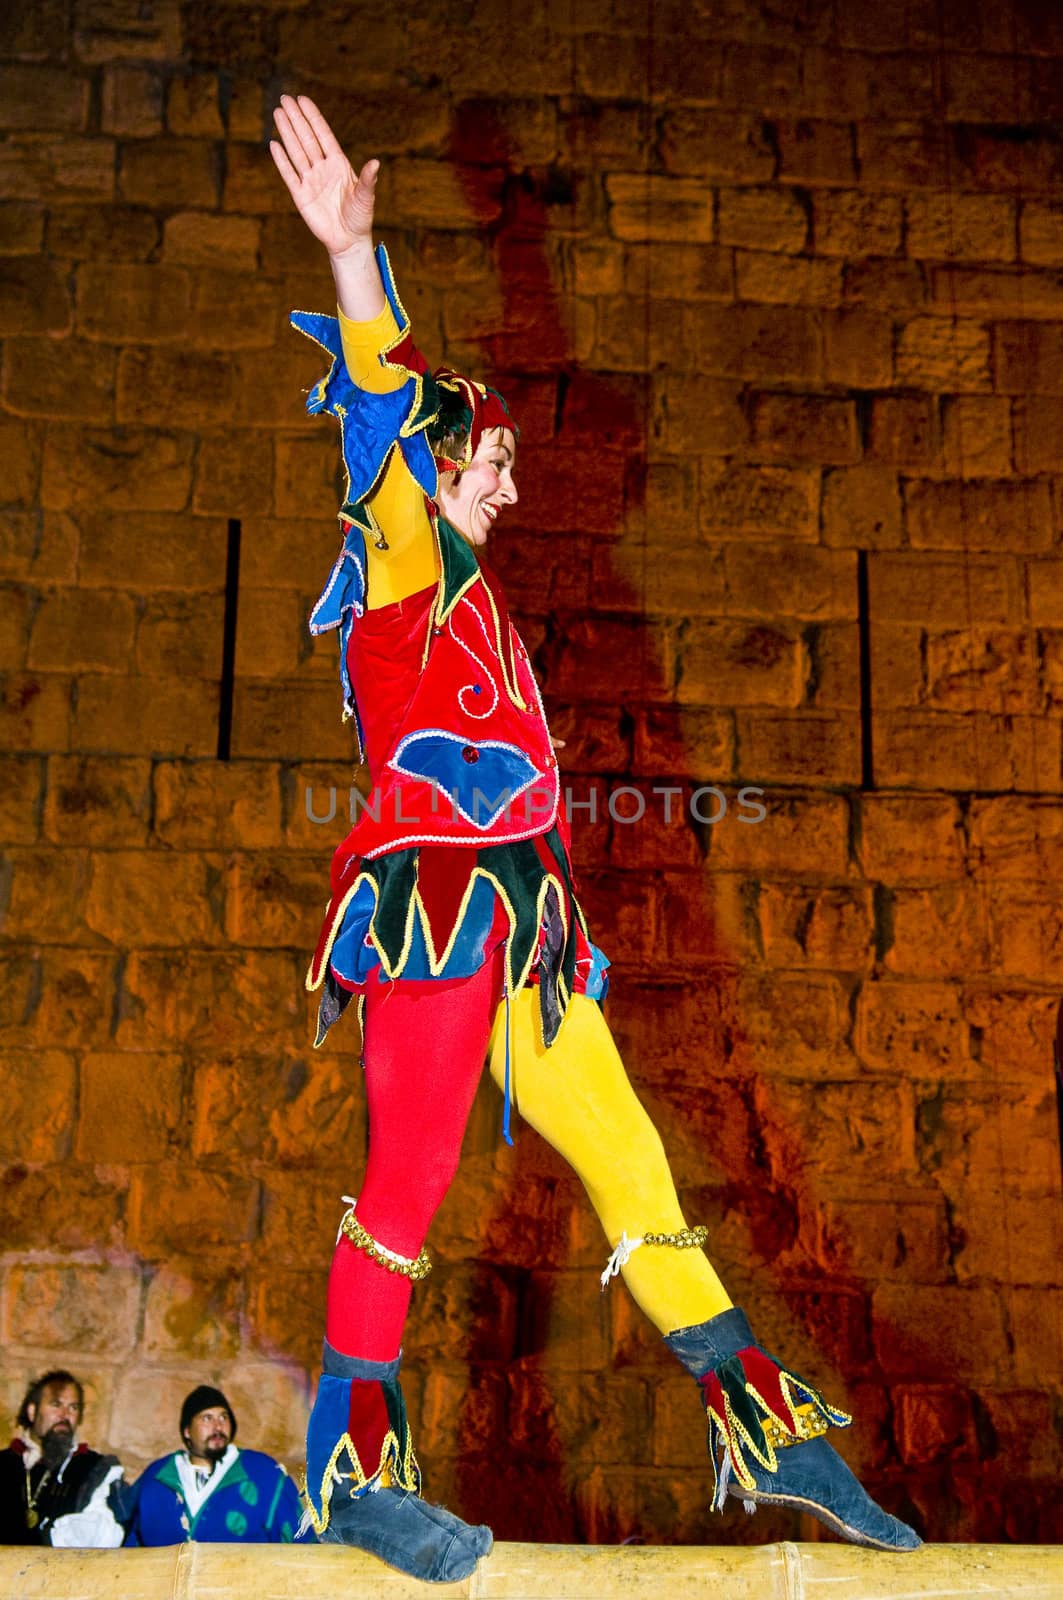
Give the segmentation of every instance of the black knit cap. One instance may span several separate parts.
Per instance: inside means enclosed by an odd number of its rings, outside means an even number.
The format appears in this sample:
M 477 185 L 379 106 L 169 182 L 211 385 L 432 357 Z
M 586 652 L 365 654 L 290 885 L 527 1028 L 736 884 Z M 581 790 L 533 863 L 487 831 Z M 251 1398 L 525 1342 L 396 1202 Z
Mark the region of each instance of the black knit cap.
M 199 1385 L 184 1400 L 180 1416 L 180 1431 L 183 1439 L 185 1431 L 195 1416 L 207 1409 L 225 1409 L 228 1413 L 231 1423 L 231 1438 L 235 1438 L 237 1423 L 234 1411 L 226 1397 L 219 1389 L 206 1385 Z

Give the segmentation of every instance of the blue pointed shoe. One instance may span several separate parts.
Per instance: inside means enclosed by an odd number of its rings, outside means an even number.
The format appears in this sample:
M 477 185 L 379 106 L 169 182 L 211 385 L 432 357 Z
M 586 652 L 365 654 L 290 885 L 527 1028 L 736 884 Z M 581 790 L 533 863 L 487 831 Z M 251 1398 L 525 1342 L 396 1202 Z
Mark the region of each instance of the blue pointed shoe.
M 469 1525 L 453 1514 L 420 1498 L 420 1476 L 398 1379 L 400 1357 L 387 1364 L 364 1361 L 342 1355 L 325 1342 L 323 1373 L 308 1427 L 306 1513 L 299 1533 L 308 1535 L 311 1528 L 320 1543 L 338 1543 L 365 1550 L 398 1569 L 424 1582 L 454 1582 L 468 1577 L 493 1545 L 490 1528 Z
M 849 1542 L 887 1551 L 913 1550 L 923 1542 L 913 1529 L 877 1506 L 823 1435 L 830 1426 L 848 1427 L 852 1417 L 829 1404 L 812 1385 L 788 1370 L 755 1341 L 744 1313 L 734 1307 L 706 1322 L 665 1335 L 665 1343 L 699 1383 L 709 1422 L 709 1453 L 717 1479 L 713 1507 L 722 1510 L 728 1496 L 742 1500 L 749 1512 L 759 1504 L 786 1505 L 808 1513 Z

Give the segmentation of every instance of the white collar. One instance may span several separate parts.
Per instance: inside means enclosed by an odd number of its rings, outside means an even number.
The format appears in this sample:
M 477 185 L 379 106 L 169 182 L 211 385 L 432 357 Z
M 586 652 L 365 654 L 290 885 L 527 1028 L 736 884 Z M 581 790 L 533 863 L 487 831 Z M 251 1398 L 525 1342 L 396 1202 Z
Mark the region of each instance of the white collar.
M 210 1476 L 201 1485 L 196 1474 L 204 1470 L 193 1465 L 187 1451 L 176 1453 L 175 1460 L 184 1498 L 190 1515 L 194 1518 L 207 1500 L 224 1478 L 239 1455 L 238 1449 L 231 1441 L 224 1454 L 215 1464 Z

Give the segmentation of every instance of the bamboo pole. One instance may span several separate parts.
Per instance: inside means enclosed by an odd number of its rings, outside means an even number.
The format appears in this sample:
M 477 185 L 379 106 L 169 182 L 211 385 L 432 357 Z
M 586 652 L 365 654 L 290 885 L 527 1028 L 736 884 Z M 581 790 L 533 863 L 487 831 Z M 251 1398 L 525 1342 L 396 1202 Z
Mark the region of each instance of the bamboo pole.
M 75 1551 L 10 1547 L 0 1550 L 0 1595 L 5 1600 L 363 1600 L 420 1600 L 430 1592 L 451 1600 L 707 1600 L 938 1600 L 1059 1600 L 1063 1593 L 1063 1546 L 928 1545 L 913 1553 L 886 1555 L 836 1543 L 780 1544 L 750 1547 L 600 1547 L 500 1543 L 469 1579 L 454 1585 L 424 1585 L 359 1552 L 335 1546 L 190 1544 L 147 1550 Z

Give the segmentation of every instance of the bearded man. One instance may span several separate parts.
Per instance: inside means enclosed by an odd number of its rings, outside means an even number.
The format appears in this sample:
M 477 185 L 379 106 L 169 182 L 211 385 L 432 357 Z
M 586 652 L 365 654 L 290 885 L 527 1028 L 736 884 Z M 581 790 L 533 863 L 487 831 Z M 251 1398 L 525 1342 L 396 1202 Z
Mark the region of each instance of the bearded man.
M 84 1408 L 83 1384 L 68 1371 L 54 1370 L 37 1379 L 27 1390 L 17 1418 L 19 1432 L 6 1450 L 0 1451 L 0 1544 L 96 1548 L 114 1548 L 123 1542 L 123 1531 L 108 1502 L 113 1487 L 122 1477 L 122 1469 L 115 1456 L 99 1454 L 77 1439 Z
M 279 1462 L 264 1453 L 235 1446 L 236 1416 L 222 1391 L 202 1384 L 185 1397 L 180 1416 L 180 1432 L 186 1448 L 152 1462 L 132 1486 L 124 1488 L 119 1506 L 128 1545 L 156 1546 L 187 1542 L 291 1542 L 300 1520 L 301 1508 L 295 1485 Z

